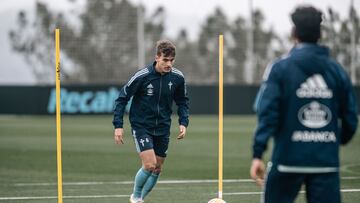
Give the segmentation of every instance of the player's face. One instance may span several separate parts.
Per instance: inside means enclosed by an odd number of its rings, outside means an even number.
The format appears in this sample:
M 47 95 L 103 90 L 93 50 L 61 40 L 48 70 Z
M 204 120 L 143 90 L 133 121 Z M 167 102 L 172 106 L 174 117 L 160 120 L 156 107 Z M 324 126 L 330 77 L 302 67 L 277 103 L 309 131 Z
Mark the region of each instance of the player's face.
M 173 65 L 175 61 L 175 57 L 171 56 L 165 57 L 162 52 L 161 56 L 156 56 L 155 59 L 157 63 L 156 64 L 156 70 L 160 73 L 162 74 L 170 72 Z

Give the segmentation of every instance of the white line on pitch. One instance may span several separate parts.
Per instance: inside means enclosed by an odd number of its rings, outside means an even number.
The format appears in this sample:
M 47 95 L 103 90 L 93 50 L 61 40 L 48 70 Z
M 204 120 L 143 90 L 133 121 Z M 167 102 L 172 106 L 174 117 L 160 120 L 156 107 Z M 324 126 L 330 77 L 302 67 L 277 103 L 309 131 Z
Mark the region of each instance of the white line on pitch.
M 63 185 L 112 185 L 112 184 L 119 185 L 124 185 L 133 184 L 133 181 L 119 181 L 117 182 L 64 182 Z M 158 184 L 186 184 L 205 183 L 216 183 L 219 181 L 217 180 L 161 180 L 163 181 L 158 181 Z M 57 185 L 57 183 L 16 183 L 15 186 L 46 186 Z M 225 180 L 222 182 L 229 183 L 248 182 L 253 182 L 253 180 L 251 179 L 227 179 L 229 180 Z
M 63 196 L 64 199 L 78 199 L 87 198 L 85 199 L 94 198 L 116 198 L 129 197 L 129 195 L 91 195 L 87 196 L 86 195 L 82 196 Z M 0 197 L 0 201 L 3 200 L 33 200 L 50 199 L 56 199 L 59 197 L 55 196 L 39 196 L 37 197 Z
M 233 193 L 223 193 L 223 195 L 230 195 L 228 196 L 233 195 L 259 195 L 263 193 L 264 192 L 235 192 Z M 360 192 L 360 189 L 341 189 L 341 192 L 344 193 L 356 192 Z M 305 191 L 300 191 L 300 193 L 305 193 Z
M 360 177 L 341 177 L 342 180 L 355 180 L 360 179 Z
M 126 198 L 130 196 L 128 195 L 90 195 L 86 196 L 85 195 L 81 196 L 63 196 L 64 199 L 82 199 L 101 198 Z M 51 199 L 57 199 L 57 196 L 40 196 L 36 197 L 0 197 L 0 201 L 5 200 L 32 200 Z M 239 192 L 235 193 L 224 193 L 222 194 L 228 196 L 233 195 L 259 195 L 263 193 L 261 192 Z M 360 192 L 360 189 L 342 189 L 341 192 L 345 193 L 354 192 Z M 305 191 L 301 191 L 300 193 L 305 193 Z
M 129 185 L 133 184 L 133 181 L 121 181 L 107 182 L 102 181 L 98 182 L 64 182 L 63 185 L 75 186 L 78 185 Z M 163 180 L 158 182 L 160 184 L 187 184 L 206 183 L 216 183 L 219 181 L 217 180 Z M 14 186 L 48 186 L 57 185 L 57 183 L 15 183 Z M 228 180 L 223 180 L 224 183 L 231 183 L 248 182 L 250 183 L 255 182 L 252 179 L 226 179 Z M 355 180 L 360 179 L 360 177 L 343 177 L 340 179 L 345 180 Z

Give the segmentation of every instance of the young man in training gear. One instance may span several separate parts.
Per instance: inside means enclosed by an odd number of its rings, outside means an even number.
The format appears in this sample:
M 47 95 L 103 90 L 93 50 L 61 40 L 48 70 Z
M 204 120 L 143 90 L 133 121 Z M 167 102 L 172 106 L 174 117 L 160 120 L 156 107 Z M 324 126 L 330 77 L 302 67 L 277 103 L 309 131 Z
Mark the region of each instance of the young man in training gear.
M 260 185 L 264 185 L 264 194 L 261 202 L 270 203 L 293 203 L 302 185 L 305 184 L 306 196 L 308 203 L 341 203 L 339 176 L 339 145 L 348 143 L 355 133 L 358 122 L 355 97 L 349 77 L 340 65 L 330 58 L 328 49 L 317 44 L 320 37 L 320 31 L 322 19 L 322 12 L 310 6 L 297 7 L 291 18 L 294 24 L 293 35 L 295 42 L 295 46 L 286 57 L 280 59 L 268 66 L 264 74 L 264 81 L 259 91 L 255 105 L 258 118 L 257 128 L 254 136 L 253 151 L 253 159 L 250 171 L 251 177 Z M 274 144 L 272 158 L 268 165 L 266 177 L 264 180 L 265 167 L 261 159 L 270 137 L 274 137 Z
M 186 129 L 189 122 L 188 118 L 189 114 L 189 100 L 187 96 L 185 78 L 181 71 L 173 67 L 175 56 L 175 46 L 169 40 L 159 40 L 156 45 L 156 55 L 153 63 L 138 71 L 133 75 L 125 86 L 121 89 L 119 97 L 116 99 L 115 106 L 113 124 L 115 128 L 114 137 L 116 144 L 124 144 L 123 117 L 126 105 L 131 97 L 133 97 L 130 112 L 129 118 L 136 147 L 142 162 L 142 166 L 138 171 L 135 177 L 134 190 L 130 198 L 130 203 L 141 203 L 155 185 L 157 181 L 167 154 L 170 132 L 172 105 L 174 100 L 178 107 L 179 125 L 179 134 L 177 139 L 183 139 L 186 134 Z

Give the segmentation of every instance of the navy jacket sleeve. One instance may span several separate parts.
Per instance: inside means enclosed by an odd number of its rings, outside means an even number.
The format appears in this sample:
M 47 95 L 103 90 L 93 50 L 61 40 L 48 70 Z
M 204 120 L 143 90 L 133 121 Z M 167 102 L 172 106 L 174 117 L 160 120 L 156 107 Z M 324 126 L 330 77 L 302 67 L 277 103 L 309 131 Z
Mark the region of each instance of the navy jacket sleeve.
M 179 118 L 179 125 L 183 125 L 183 126 L 187 127 L 189 123 L 189 118 L 188 120 L 189 114 L 189 99 L 187 95 L 187 92 L 185 80 L 184 78 L 180 78 L 182 79 L 181 83 L 175 91 L 174 101 L 178 107 L 178 111 L 177 111 Z
M 358 124 L 357 109 L 357 104 L 353 89 L 350 80 L 348 76 L 343 72 L 342 76 L 344 87 L 344 89 L 339 93 L 343 94 L 340 98 L 340 116 L 339 114 L 341 121 L 341 135 L 340 133 L 341 139 L 341 144 L 345 144 L 349 142 L 352 138 L 355 133 Z
M 134 95 L 138 88 L 140 84 L 142 78 L 140 77 L 135 77 L 136 75 L 131 78 L 127 84 L 123 86 L 124 87 L 120 90 L 119 97 L 115 100 L 114 113 L 113 124 L 114 128 L 123 128 L 123 117 L 125 110 L 125 108 L 128 102 L 133 95 Z
M 253 158 L 257 158 L 261 159 L 263 154 L 266 149 L 269 138 L 274 135 L 278 128 L 279 118 L 280 94 L 281 96 L 280 87 L 280 78 L 277 72 L 278 71 L 274 65 L 270 65 L 267 69 L 264 74 L 264 81 L 258 93 L 255 105 L 254 105 L 258 118 L 258 122 L 254 137 L 253 144 Z

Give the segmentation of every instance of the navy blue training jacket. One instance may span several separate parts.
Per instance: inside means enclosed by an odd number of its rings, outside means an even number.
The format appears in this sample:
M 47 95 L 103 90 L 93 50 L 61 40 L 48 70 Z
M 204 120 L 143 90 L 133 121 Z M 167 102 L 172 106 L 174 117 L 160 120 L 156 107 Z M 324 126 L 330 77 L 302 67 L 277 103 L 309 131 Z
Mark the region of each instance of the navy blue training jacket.
M 284 172 L 332 172 L 338 171 L 339 161 L 339 145 L 347 143 L 353 136 L 356 130 L 358 121 L 356 105 L 356 101 L 350 80 L 343 68 L 329 57 L 329 49 L 318 45 L 304 43 L 297 46 L 290 51 L 289 55 L 268 66 L 264 74 L 264 81 L 259 91 L 255 107 L 258 117 L 258 125 L 254 136 L 253 153 L 253 158 L 261 158 L 266 148 L 268 140 L 271 136 L 275 139 L 272 157 L 272 163 L 278 166 L 278 170 Z
M 155 70 L 156 62 L 136 72 L 126 85 L 121 89 L 119 97 L 116 99 L 115 104 L 113 124 L 115 128 L 123 128 L 123 117 L 126 105 L 133 95 L 129 118 L 132 128 L 136 129 L 141 128 L 145 129 L 149 133 L 155 136 L 160 135 L 168 135 L 170 130 L 172 109 L 173 100 L 178 107 L 179 125 L 188 126 L 189 105 L 189 100 L 187 96 L 185 79 L 181 71 L 175 68 L 172 68 L 171 72 L 162 75 Z

